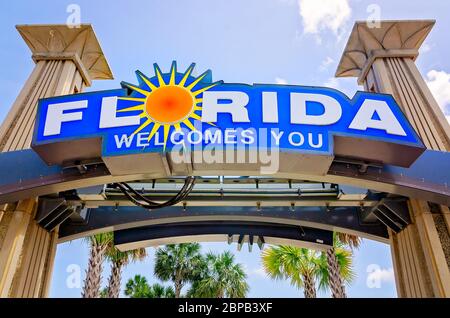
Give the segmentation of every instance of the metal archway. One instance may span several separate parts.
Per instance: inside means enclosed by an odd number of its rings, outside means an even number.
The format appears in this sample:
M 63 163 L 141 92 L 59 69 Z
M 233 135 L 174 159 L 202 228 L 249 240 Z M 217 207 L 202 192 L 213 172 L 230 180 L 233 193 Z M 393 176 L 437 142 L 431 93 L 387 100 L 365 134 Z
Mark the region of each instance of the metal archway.
M 271 177 L 343 184 L 421 199 L 445 205 L 450 205 L 450 188 L 448 184 L 450 177 L 450 153 L 427 150 L 408 168 L 403 168 L 389 165 L 375 166 L 362 161 L 343 159 L 335 159 L 331 164 L 326 175 L 321 175 L 298 173 L 294 169 L 273 174 Z M 160 165 L 156 165 L 155 169 L 142 174 L 122 175 L 111 175 L 101 159 L 84 162 L 75 162 L 65 166 L 48 166 L 31 150 L 0 153 L 0 159 L 2 166 L 0 170 L 0 204 L 33 196 L 39 196 L 79 188 L 121 181 L 145 180 L 159 178 L 167 178 L 173 176 L 186 174 L 172 171 L 168 168 L 162 171 L 160 167 L 168 165 L 168 158 L 164 155 L 159 156 Z M 237 175 L 261 175 L 258 167 L 251 171 L 243 164 L 243 168 L 236 168 L 232 171 L 211 171 L 188 169 L 189 175 L 216 175 L 220 174 Z
M 310 198 L 304 195 L 294 198 L 286 196 L 275 202 L 269 193 L 265 193 L 266 201 L 247 195 L 246 200 L 233 197 L 223 201 L 223 192 L 206 199 L 197 197 L 195 192 L 181 204 L 158 211 L 151 211 L 121 203 L 116 199 L 107 200 L 104 192 L 101 200 L 95 200 L 105 188 L 104 184 L 120 181 L 155 182 L 161 178 L 172 181 L 176 179 L 165 171 L 156 171 L 151 174 L 112 176 L 101 160 L 49 167 L 31 150 L 0 154 L 3 165 L 1 169 L 0 203 L 32 196 L 40 196 L 42 200 L 36 220 L 48 231 L 60 224 L 60 242 L 106 231 L 115 231 L 123 248 L 130 248 L 138 244 L 132 240 L 151 245 L 180 240 L 189 240 L 194 237 L 212 240 L 220 239 L 228 240 L 237 234 L 236 240 L 240 245 L 245 240 L 251 244 L 259 238 L 271 238 L 274 243 L 282 239 L 289 239 L 291 243 L 311 244 L 317 248 L 327 244 L 332 231 L 341 231 L 384 242 L 388 240 L 387 227 L 397 232 L 409 223 L 408 210 L 401 196 L 415 197 L 442 204 L 450 205 L 450 191 L 445 181 L 450 179 L 448 165 L 450 153 L 427 151 L 408 169 L 389 166 L 377 166 L 358 161 L 334 159 L 326 176 L 300 174 L 284 172 L 271 176 L 272 180 L 278 178 L 287 184 L 291 180 L 306 180 L 319 183 L 344 184 L 384 192 L 380 195 L 368 194 L 350 198 L 336 193 L 330 197 Z M 313 233 L 309 241 L 302 237 L 288 236 L 292 227 Z M 210 224 L 209 231 L 198 233 L 199 224 Z M 184 235 L 177 237 L 168 225 L 178 227 Z M 247 224 L 247 231 L 242 227 L 236 232 L 236 221 Z M 423 174 L 430 165 L 436 168 L 436 173 Z M 287 238 L 273 229 L 284 227 Z M 258 175 L 257 171 L 245 170 L 247 174 Z M 18 171 L 12 169 L 18 165 L 24 168 Z M 159 232 L 159 238 L 148 233 Z M 158 193 L 152 193 L 152 197 L 158 198 Z M 167 160 L 166 156 L 160 156 L 162 161 Z

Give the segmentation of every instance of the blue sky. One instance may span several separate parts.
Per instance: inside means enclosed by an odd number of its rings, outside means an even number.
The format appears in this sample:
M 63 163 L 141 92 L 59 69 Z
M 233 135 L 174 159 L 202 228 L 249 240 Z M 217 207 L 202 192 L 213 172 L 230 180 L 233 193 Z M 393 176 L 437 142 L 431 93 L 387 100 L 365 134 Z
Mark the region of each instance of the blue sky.
M 371 1 L 355 0 L 268 0 L 140 1 L 135 0 L 123 1 L 100 0 L 94 1 L 49 1 L 15 1 L 0 2 L 0 34 L 2 41 L 0 48 L 0 118 L 1 121 L 33 68 L 29 50 L 14 28 L 15 24 L 52 23 L 65 23 L 70 13 L 66 13 L 69 4 L 80 5 L 82 23 L 92 23 L 115 76 L 112 81 L 97 81 L 87 90 L 118 89 L 120 81 L 135 82 L 134 70 L 138 69 L 150 75 L 154 61 L 164 69 L 169 68 L 172 60 L 177 60 L 181 71 L 193 62 L 197 62 L 197 72 L 211 68 L 215 80 L 221 79 L 227 82 L 258 83 L 281 83 L 328 86 L 340 89 L 351 97 L 359 88 L 355 79 L 334 79 L 333 75 L 354 21 L 368 19 L 368 5 L 375 3 L 380 10 L 381 19 L 408 19 L 431 18 L 437 20 L 437 24 L 423 46 L 417 64 L 445 114 L 450 118 L 450 62 L 447 57 L 450 44 L 448 40 L 450 2 L 439 0 Z M 365 241 L 355 255 L 355 267 L 358 277 L 348 289 L 349 297 L 395 297 L 396 293 L 391 270 L 392 265 L 388 246 L 372 241 Z M 88 246 L 79 240 L 59 245 L 51 293 L 55 297 L 80 297 L 80 288 L 67 288 L 66 280 L 73 278 L 67 270 L 79 266 L 82 280 L 87 260 Z M 244 251 L 235 253 L 237 260 L 246 266 L 251 288 L 249 296 L 262 297 L 299 297 L 303 293 L 283 282 L 275 282 L 265 278 L 261 271 L 259 251 L 255 250 L 251 254 Z M 138 273 L 146 275 L 152 282 L 152 249 L 148 249 L 151 255 L 145 262 L 129 265 L 124 274 L 124 280 Z M 376 264 L 379 268 L 372 277 L 380 278 L 381 288 L 369 288 L 366 283 L 368 276 L 367 269 L 370 264 Z M 236 247 L 218 244 L 203 244 L 204 251 L 220 251 Z

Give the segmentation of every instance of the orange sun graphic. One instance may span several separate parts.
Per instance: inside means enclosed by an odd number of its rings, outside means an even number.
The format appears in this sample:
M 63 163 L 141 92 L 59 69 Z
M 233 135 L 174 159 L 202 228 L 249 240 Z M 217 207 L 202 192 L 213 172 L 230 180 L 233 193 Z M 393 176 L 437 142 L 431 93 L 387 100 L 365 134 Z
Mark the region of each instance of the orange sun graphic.
M 195 78 L 191 74 L 195 65 L 193 63 L 183 74 L 177 73 L 175 61 L 172 63 L 170 73 L 164 75 L 156 64 L 154 66 L 156 76 L 150 79 L 138 71 L 136 72 L 141 83 L 138 87 L 128 83 L 121 82 L 123 86 L 131 89 L 133 93 L 130 97 L 121 97 L 118 99 L 136 102 L 139 104 L 118 110 L 118 112 L 141 111 L 140 117 L 144 119 L 132 135 L 136 134 L 148 126 L 152 125 L 148 138 L 149 142 L 159 130 L 162 126 L 164 137 L 164 149 L 166 146 L 170 131 L 172 128 L 179 132 L 183 126 L 193 131 L 196 130 L 193 124 L 193 120 L 201 120 L 202 100 L 202 93 L 215 86 L 222 83 L 222 81 L 212 83 L 205 78 L 211 73 L 207 71 Z

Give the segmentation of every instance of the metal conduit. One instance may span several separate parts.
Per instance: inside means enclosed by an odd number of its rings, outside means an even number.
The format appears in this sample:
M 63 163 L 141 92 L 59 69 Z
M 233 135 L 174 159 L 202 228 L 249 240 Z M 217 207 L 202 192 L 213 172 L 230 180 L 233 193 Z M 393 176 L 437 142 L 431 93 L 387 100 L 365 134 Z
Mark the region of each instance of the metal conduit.
M 223 196 L 227 195 L 242 196 L 248 195 L 257 196 L 265 196 L 269 195 L 284 196 L 296 196 L 294 197 L 303 196 L 337 196 L 338 192 L 335 190 L 309 189 L 299 189 L 302 191 L 271 190 L 265 191 L 263 190 L 247 189 L 245 190 L 193 190 L 189 193 L 192 195 L 199 196 Z M 177 193 L 177 190 L 144 190 L 134 189 L 139 193 L 144 196 L 156 195 L 167 196 L 171 196 Z M 118 190 L 107 189 L 104 194 L 109 197 L 109 196 L 122 195 L 122 192 Z

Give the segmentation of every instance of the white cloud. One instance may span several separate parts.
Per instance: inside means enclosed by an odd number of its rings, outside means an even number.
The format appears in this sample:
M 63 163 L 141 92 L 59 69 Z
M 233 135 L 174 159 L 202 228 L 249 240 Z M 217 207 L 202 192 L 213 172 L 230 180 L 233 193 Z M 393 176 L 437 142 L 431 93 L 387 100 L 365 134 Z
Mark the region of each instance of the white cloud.
M 345 24 L 349 19 L 351 15 L 351 9 L 347 0 L 298 0 L 299 9 L 299 13 L 303 21 L 304 33 L 318 34 L 322 30 L 330 29 L 335 35 L 339 35 L 340 32 Z
M 242 266 L 245 273 L 249 276 L 251 276 L 259 278 L 266 278 L 268 277 L 262 266 L 261 266 L 257 268 L 249 268 L 245 262 Z
M 288 84 L 287 80 L 279 77 L 276 77 L 275 80 L 276 84 L 284 85 Z
M 378 268 L 368 274 L 368 278 L 367 279 L 371 281 L 380 282 L 391 283 L 395 281 L 395 278 L 393 269 L 392 267 L 388 269 L 382 268 Z
M 419 49 L 419 53 L 422 54 L 429 52 L 431 50 L 431 46 L 428 44 L 426 43 L 422 45 Z
M 448 121 L 450 122 L 450 73 L 446 73 L 445 71 L 430 70 L 426 75 L 427 77 L 426 81 L 432 93 L 445 115 Z
M 246 272 L 248 276 L 255 276 L 261 278 L 266 278 L 268 277 L 263 267 L 261 267 L 254 269 L 250 269 L 246 268 Z
M 337 78 L 333 77 L 330 77 L 323 85 L 323 86 L 340 90 L 340 86 Z
M 320 71 L 324 71 L 328 69 L 328 67 L 334 62 L 334 58 L 333 60 L 330 56 L 326 57 L 326 59 L 322 61 L 321 65 L 319 67 Z
M 333 88 L 340 91 L 350 98 L 352 98 L 353 97 L 355 93 L 359 88 L 354 78 L 341 78 L 331 77 L 321 84 L 323 87 Z

